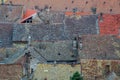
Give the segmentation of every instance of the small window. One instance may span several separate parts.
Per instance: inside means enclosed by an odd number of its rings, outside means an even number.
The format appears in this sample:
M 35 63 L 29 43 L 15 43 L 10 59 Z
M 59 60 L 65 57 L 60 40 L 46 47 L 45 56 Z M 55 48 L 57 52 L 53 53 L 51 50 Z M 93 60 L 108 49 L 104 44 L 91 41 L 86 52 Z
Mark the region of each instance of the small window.
M 49 8 L 50 9 L 52 9 L 51 5 Z
M 97 8 L 96 7 L 92 7 L 91 10 L 93 14 L 96 14 Z
M 71 55 L 72 58 L 76 57 L 74 56 L 76 55 Z
M 65 10 L 69 9 L 67 8 L 69 7 L 65 7 Z
M 32 23 L 32 17 L 23 22 L 24 23 Z
M 112 12 L 112 9 L 110 9 L 110 12 Z
M 7 18 L 8 18 L 8 15 L 4 16 Z
M 36 9 L 40 8 L 36 5 L 35 8 Z
M 47 80 L 47 78 L 44 78 L 44 80 Z
M 103 3 L 104 4 L 106 4 L 105 0 Z
M 88 1 L 86 1 L 86 4 L 88 4 Z
M 105 75 L 108 75 L 110 72 L 110 65 L 106 65 L 105 68 Z
M 74 3 L 74 1 L 71 2 Z
M 58 53 L 58 55 L 61 55 L 61 53 Z

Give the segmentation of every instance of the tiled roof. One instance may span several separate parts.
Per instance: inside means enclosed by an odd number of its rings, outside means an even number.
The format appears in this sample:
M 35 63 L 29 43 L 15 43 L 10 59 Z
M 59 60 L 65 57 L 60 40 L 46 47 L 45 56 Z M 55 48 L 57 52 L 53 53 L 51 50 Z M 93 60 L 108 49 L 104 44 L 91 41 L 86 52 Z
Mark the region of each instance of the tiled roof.
M 11 47 L 9 48 L 0 48 L 0 61 L 3 61 L 5 58 L 9 58 L 10 57 L 18 52 L 20 48 Z
M 12 24 L 7 24 L 1 23 L 0 26 L 0 47 L 8 47 L 12 45 L 12 33 L 13 29 Z
M 114 60 L 119 60 L 120 58 L 120 48 L 119 50 L 120 46 L 120 40 L 113 36 L 103 36 L 95 35 L 93 36 L 89 35 L 87 36 L 83 36 L 82 39 L 82 45 L 83 45 L 82 49 L 80 53 L 81 58 L 86 59 L 95 59 L 93 58 L 99 59 Z
M 22 76 L 22 66 L 21 65 L 17 65 L 17 64 L 12 65 L 8 64 L 10 65 L 6 64 L 1 64 L 0 67 L 0 80 L 20 80 L 20 79 Z
M 29 34 L 32 38 L 32 40 L 45 41 L 50 41 L 65 40 L 73 39 L 75 37 L 79 35 L 86 34 L 97 34 L 97 27 L 96 29 L 97 25 L 96 24 L 97 16 L 93 15 L 94 16 L 86 16 L 79 18 L 81 19 L 71 18 L 67 17 L 64 24 L 63 22 L 60 24 L 55 24 L 57 25 L 51 24 L 33 24 L 35 25 L 27 24 L 20 24 L 14 25 L 13 37 L 13 41 L 26 41 L 28 37 Z M 87 20 L 87 24 L 86 22 Z
M 19 22 L 20 18 L 21 20 L 22 14 L 23 6 L 19 5 L 9 5 L 5 4 L 7 5 L 0 5 L 0 22 Z
M 34 57 L 39 58 L 40 61 L 43 57 L 46 61 L 59 61 L 63 62 L 68 61 L 75 61 L 76 59 L 76 57 L 77 53 L 74 53 L 72 46 L 72 41 L 66 40 L 64 41 L 60 41 L 52 42 L 48 41 L 50 42 L 32 42 L 31 45 L 32 45 L 34 49 L 32 50 L 31 55 L 32 53 Z M 38 54 L 37 56 L 35 55 Z M 38 57 L 41 56 L 40 58 Z
M 92 13 L 87 12 L 89 13 L 85 12 L 77 12 L 75 13 L 71 11 L 66 11 L 65 14 L 66 16 L 70 16 L 74 15 L 79 16 L 90 15 Z
M 30 35 L 32 39 L 32 40 L 39 41 L 49 41 L 58 40 L 62 40 L 66 39 L 64 35 L 63 36 L 64 33 L 62 27 L 63 29 L 63 25 L 60 24 L 55 26 L 53 25 L 47 25 L 43 24 L 31 25 L 27 24 L 29 25 L 25 24 L 27 25 L 21 24 L 23 25 L 19 24 L 15 26 L 14 25 L 13 40 L 14 41 L 27 41 L 28 40 L 28 36 Z
M 61 11 L 71 11 L 74 9 L 72 8 L 77 8 L 78 11 L 89 12 L 91 12 L 91 8 L 96 8 L 96 12 L 99 13 L 103 12 L 104 13 L 120 13 L 120 0 L 98 0 L 100 1 L 96 0 L 46 0 L 48 1 L 44 0 L 33 0 L 35 1 L 29 0 L 30 1 L 26 0 L 22 1 L 23 0 L 13 0 L 12 1 L 14 5 L 15 4 L 20 4 L 25 5 L 26 8 L 33 9 L 36 7 L 34 6 L 39 6 L 40 9 L 45 7 L 45 5 L 47 5 L 52 9 L 50 10 Z M 7 3 L 9 3 L 10 0 L 8 0 Z
M 99 20 L 100 36 L 101 35 L 110 35 L 108 34 L 112 35 L 116 35 L 120 34 L 120 14 L 112 15 L 108 14 L 104 14 L 101 16 L 102 20 Z
M 23 22 L 34 15 L 35 14 L 38 12 L 35 10 L 26 10 L 23 16 L 23 18 L 21 22 Z
M 97 34 L 97 28 L 98 26 L 96 24 L 97 20 L 97 16 L 95 15 L 91 15 L 87 16 L 83 16 L 79 18 L 81 19 L 77 19 L 73 17 L 74 18 L 68 18 L 70 17 L 66 18 L 66 25 L 65 29 L 69 36 L 69 37 L 74 36 L 82 35 L 93 34 Z

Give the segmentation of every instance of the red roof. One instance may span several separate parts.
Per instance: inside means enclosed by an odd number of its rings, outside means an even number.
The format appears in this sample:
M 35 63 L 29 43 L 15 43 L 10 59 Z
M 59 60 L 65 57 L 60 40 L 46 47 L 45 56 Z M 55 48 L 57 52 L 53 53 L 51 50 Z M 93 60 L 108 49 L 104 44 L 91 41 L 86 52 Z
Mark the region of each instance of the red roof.
M 33 16 L 33 15 L 37 13 L 37 11 L 35 10 L 26 10 L 25 14 L 23 14 L 23 18 L 21 22 L 22 22 Z
M 75 15 L 80 16 L 86 15 L 90 15 L 92 13 L 84 12 L 77 12 L 75 13 L 71 11 L 69 11 L 65 12 L 66 17 L 67 16 L 71 16 L 75 14 Z
M 120 14 L 115 15 L 105 14 L 102 16 L 103 21 L 101 21 L 99 20 L 100 34 L 101 35 L 105 35 L 109 34 L 112 35 L 116 35 L 120 34 L 119 30 L 120 28 Z
M 97 11 L 96 9 L 96 13 L 102 13 L 100 12 L 105 13 L 110 13 L 119 14 L 120 12 L 120 0 L 23 0 L 25 1 L 21 0 L 7 0 L 7 3 L 9 3 L 9 1 L 12 1 L 13 4 L 21 4 L 25 6 L 25 8 L 30 9 L 35 9 L 35 6 L 39 6 L 40 10 L 42 7 L 43 9 L 45 5 L 49 5 L 47 6 L 51 7 L 51 10 L 58 11 L 67 11 L 65 10 L 69 11 L 71 11 L 74 9 L 72 8 L 77 8 L 78 11 L 89 12 L 91 12 L 91 8 L 94 7 L 96 7 Z

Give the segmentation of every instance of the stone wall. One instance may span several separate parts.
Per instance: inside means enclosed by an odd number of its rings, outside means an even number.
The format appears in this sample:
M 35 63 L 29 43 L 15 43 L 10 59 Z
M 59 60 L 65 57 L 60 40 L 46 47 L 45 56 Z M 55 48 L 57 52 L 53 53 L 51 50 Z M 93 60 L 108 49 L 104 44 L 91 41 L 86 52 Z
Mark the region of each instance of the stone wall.
M 105 71 L 106 71 L 106 66 L 109 65 L 110 70 L 110 74 L 111 72 L 115 72 L 115 73 L 118 77 L 120 74 L 120 61 L 118 60 L 102 60 L 88 59 L 83 59 L 81 60 L 82 68 L 82 73 L 84 77 L 85 80 L 105 80 L 105 78 L 107 75 Z

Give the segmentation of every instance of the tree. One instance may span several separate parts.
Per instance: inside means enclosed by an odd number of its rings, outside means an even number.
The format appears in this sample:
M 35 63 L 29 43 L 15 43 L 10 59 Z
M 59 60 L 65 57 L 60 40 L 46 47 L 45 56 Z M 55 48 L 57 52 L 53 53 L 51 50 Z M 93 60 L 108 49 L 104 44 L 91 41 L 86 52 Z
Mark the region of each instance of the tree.
M 83 78 L 81 74 L 77 71 L 77 72 L 74 73 L 72 77 L 70 77 L 70 80 L 83 80 Z

